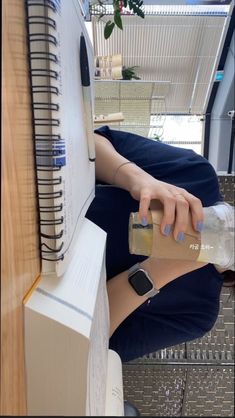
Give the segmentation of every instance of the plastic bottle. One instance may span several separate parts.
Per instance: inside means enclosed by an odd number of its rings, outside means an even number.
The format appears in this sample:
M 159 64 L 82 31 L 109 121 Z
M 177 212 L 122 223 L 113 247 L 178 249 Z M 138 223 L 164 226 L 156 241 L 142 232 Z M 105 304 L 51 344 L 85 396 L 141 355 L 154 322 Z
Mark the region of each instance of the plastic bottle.
M 225 269 L 229 269 L 234 270 L 234 207 L 225 202 L 217 202 L 215 205 L 203 208 L 204 214 L 204 227 L 200 235 L 201 241 L 198 253 L 199 254 L 196 261 L 215 264 Z M 152 214 L 150 210 L 148 213 L 148 226 L 143 226 L 140 222 L 138 212 L 132 213 L 130 214 L 129 225 L 129 253 L 149 256 L 152 254 L 153 234 L 154 229 L 153 226 Z M 166 258 L 172 259 L 171 255 L 170 246 Z M 198 244 L 190 244 L 195 246 L 195 250 L 198 249 Z

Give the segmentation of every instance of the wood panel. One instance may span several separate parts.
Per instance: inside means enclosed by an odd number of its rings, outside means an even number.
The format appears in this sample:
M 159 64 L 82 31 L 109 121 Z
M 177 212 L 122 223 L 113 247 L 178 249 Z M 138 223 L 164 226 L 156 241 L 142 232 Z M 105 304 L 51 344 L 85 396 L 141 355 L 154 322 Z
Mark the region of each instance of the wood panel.
M 22 299 L 39 274 L 40 270 L 39 245 L 39 238 L 37 222 L 37 216 L 32 131 L 32 120 L 30 91 L 28 74 L 24 0 L 4 0 L 2 10 L 3 57 L 2 66 L 3 71 L 2 100 L 3 111 L 2 130 L 2 187 L 1 252 L 1 415 L 26 415 L 23 324 L 23 310 Z

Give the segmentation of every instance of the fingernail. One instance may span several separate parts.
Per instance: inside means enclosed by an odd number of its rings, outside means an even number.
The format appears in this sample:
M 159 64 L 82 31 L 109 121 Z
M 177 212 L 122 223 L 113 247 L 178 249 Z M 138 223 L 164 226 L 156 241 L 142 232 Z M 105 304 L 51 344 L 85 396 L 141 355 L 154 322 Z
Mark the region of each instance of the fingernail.
M 147 226 L 148 224 L 147 218 L 145 217 L 144 216 L 141 220 L 141 224 L 144 226 Z
M 198 221 L 200 222 L 197 222 L 196 229 L 198 232 L 202 232 L 202 231 L 204 228 L 204 223 L 202 221 Z
M 177 241 L 182 241 L 184 238 L 184 234 L 185 233 L 182 232 L 178 233 L 177 237 Z
M 164 232 L 164 235 L 168 236 L 170 234 L 172 227 L 172 225 L 171 224 L 167 224 L 164 229 L 163 234 Z

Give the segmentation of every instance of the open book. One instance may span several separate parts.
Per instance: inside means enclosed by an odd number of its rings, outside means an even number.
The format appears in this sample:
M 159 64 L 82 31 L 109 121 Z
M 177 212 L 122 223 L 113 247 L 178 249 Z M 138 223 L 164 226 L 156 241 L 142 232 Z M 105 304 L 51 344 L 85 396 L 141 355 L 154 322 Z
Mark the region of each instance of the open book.
M 27 0 L 27 21 L 29 52 L 29 61 L 31 81 L 34 130 L 34 135 L 40 220 L 42 272 L 46 274 L 54 272 L 59 276 L 64 273 L 71 259 L 81 224 L 89 205 L 94 197 L 95 177 L 95 164 L 89 160 L 89 141 L 93 141 L 93 61 L 93 49 L 82 16 L 78 0 L 37 0 Z M 90 86 L 85 87 L 90 96 L 90 100 L 84 100 L 84 89 L 82 85 L 81 70 L 83 64 L 80 59 L 80 41 L 83 33 L 87 50 L 90 78 Z M 84 105 L 86 101 L 86 112 L 84 112 Z
M 119 355 L 108 348 L 109 334 L 109 317 L 106 281 L 104 251 L 107 233 L 85 218 L 76 245 L 76 250 L 68 268 L 63 277 L 58 279 L 55 275 L 41 277 L 36 284 L 34 289 L 27 295 L 24 302 L 25 320 L 25 347 L 28 415 L 96 416 L 113 415 L 123 415 L 122 366 Z

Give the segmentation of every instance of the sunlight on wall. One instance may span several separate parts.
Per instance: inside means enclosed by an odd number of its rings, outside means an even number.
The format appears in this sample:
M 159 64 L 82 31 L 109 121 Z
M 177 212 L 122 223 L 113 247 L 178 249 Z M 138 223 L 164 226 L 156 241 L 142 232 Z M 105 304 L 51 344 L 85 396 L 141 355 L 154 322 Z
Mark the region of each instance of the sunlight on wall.
M 92 22 L 86 21 L 84 22 L 88 33 L 90 39 L 93 46 L 93 33 L 92 26 Z

